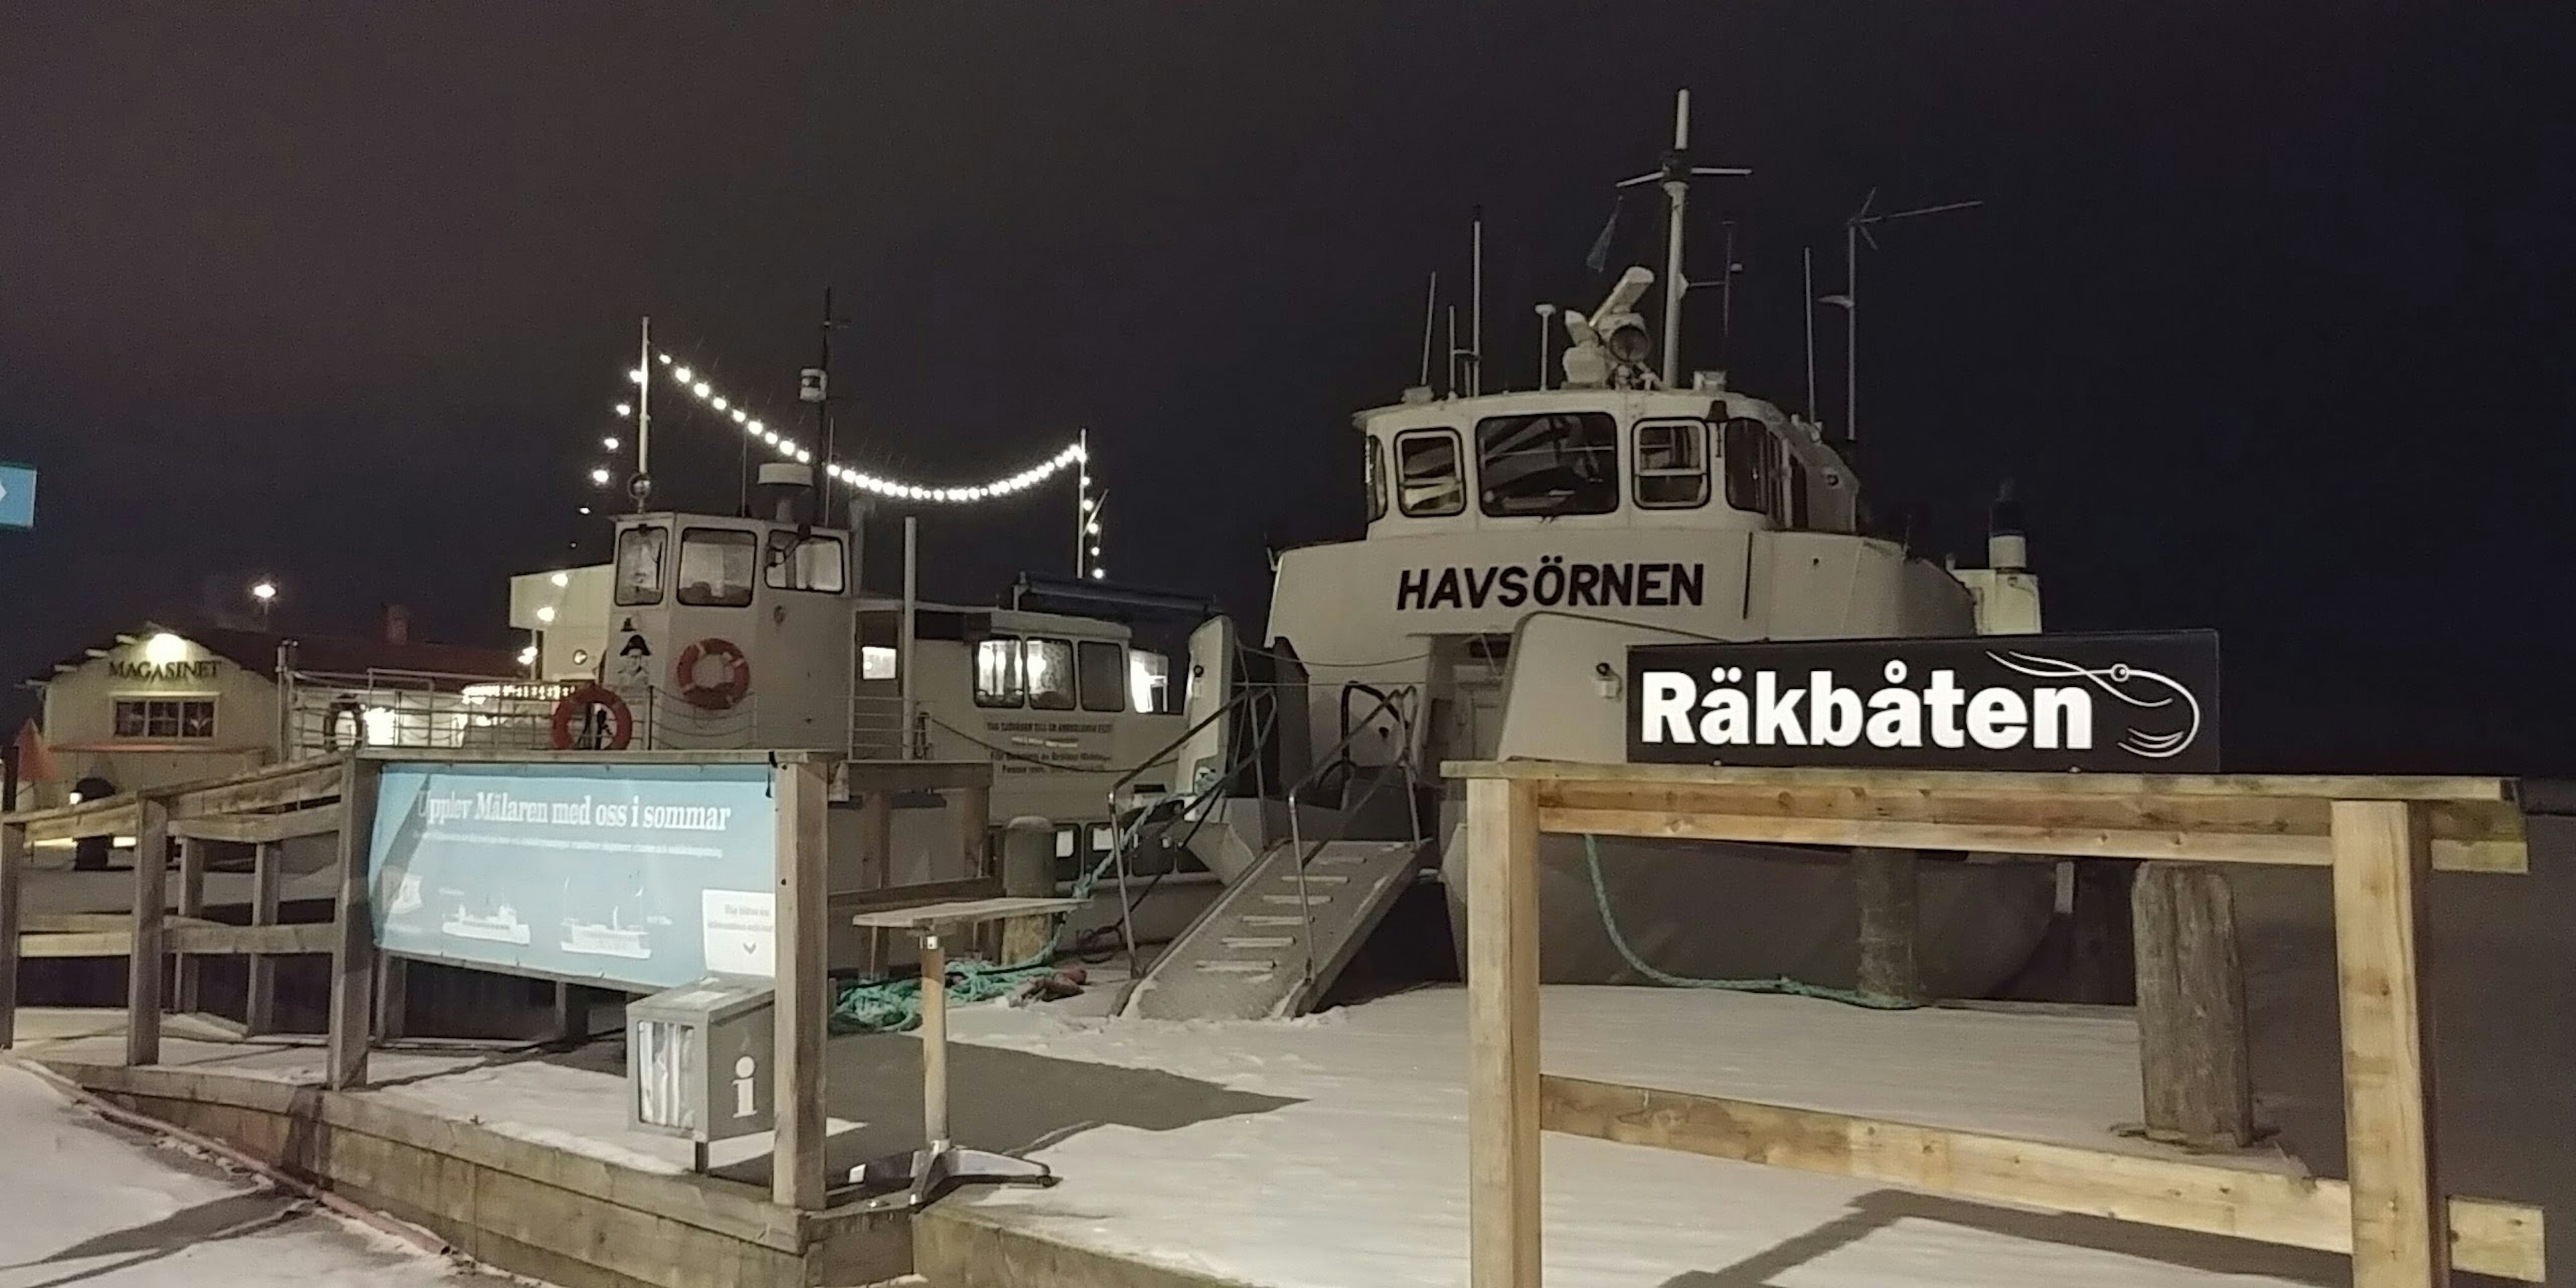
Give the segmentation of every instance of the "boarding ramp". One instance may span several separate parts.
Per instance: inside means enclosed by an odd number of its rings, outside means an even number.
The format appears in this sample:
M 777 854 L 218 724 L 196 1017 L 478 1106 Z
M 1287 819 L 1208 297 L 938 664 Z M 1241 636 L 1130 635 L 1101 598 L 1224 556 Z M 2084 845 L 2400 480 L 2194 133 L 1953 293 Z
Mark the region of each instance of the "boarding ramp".
M 1388 764 L 1360 768 L 1347 759 L 1351 742 L 1369 731 L 1365 720 L 1286 793 L 1292 837 L 1269 850 L 1159 956 L 1122 1008 L 1128 1017 L 1166 1019 L 1253 1019 L 1289 1017 L 1312 1009 L 1419 873 L 1430 850 L 1420 808 L 1421 787 L 1409 756 L 1410 736 L 1397 743 L 1404 753 Z M 1302 802 L 1339 771 L 1342 804 L 1320 836 L 1308 834 Z M 1390 792 L 1401 805 L 1407 835 L 1397 840 L 1349 837 L 1355 825 L 1381 814 Z

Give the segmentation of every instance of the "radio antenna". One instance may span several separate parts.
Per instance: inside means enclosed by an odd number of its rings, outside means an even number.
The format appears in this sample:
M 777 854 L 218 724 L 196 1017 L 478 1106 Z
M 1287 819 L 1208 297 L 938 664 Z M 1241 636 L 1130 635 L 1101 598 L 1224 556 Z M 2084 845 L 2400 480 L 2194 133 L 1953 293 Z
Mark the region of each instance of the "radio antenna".
M 1869 228 L 1886 222 L 1982 207 L 1983 200 L 1958 201 L 1883 214 L 1872 213 L 1877 189 L 1872 188 L 1865 197 L 1861 207 L 1845 223 L 1846 261 L 1846 288 L 1839 296 L 1824 296 L 1820 302 L 1838 304 L 1846 310 L 1846 402 L 1843 438 L 1846 443 L 1857 443 L 1857 271 L 1859 247 L 1865 240 L 1873 250 L 1879 246 Z

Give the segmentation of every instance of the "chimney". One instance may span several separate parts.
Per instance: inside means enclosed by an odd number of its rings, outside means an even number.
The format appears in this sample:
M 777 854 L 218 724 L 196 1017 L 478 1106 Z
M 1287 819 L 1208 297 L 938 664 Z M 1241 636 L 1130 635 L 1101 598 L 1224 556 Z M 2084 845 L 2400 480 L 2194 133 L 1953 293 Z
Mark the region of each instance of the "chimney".
M 386 607 L 384 614 L 384 639 L 387 644 L 397 646 L 407 645 L 409 641 L 410 611 L 406 605 L 394 604 Z

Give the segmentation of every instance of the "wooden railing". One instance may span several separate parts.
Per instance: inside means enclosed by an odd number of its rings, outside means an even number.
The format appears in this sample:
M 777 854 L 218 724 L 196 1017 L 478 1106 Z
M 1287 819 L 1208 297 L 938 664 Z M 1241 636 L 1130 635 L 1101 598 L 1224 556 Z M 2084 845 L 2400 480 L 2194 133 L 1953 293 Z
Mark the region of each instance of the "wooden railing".
M 2116 775 L 1739 769 L 1517 761 L 1453 763 L 1443 772 L 1467 780 L 1471 1283 L 1476 1288 L 1537 1288 L 1540 1282 L 1540 1133 L 1544 1129 L 1885 1182 L 1929 1193 L 2350 1253 L 2357 1288 L 2444 1284 L 2452 1267 L 2533 1282 L 2544 1280 L 2542 1212 L 2528 1205 L 2441 1195 L 2436 1188 L 2429 1012 L 2421 955 L 2432 870 L 2520 874 L 2529 862 L 2514 783 L 2502 779 Z M 1544 1076 L 1539 1067 L 1537 851 L 1542 832 L 2110 859 L 2309 866 L 2331 869 L 2350 1181 L 2279 1176 L 2197 1159 L 2115 1152 L 1656 1089 Z

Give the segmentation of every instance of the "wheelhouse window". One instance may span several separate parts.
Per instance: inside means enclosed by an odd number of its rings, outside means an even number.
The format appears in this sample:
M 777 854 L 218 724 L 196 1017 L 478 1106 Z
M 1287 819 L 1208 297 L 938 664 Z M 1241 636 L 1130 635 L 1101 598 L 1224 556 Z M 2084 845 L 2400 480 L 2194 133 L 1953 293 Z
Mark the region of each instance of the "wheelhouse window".
M 1071 710 L 1076 708 L 1076 677 L 1074 669 L 1074 648 L 1070 641 L 1055 639 L 1029 639 L 1025 641 L 1025 678 L 1028 706 L 1048 710 Z
M 1481 510 L 1496 517 L 1598 514 L 1612 512 L 1618 506 L 1616 420 L 1608 413 L 1588 412 L 1499 417 L 1481 420 L 1476 429 Z
M 1396 437 L 1395 452 L 1399 479 L 1401 512 L 1408 517 L 1445 517 L 1462 513 L 1466 504 L 1459 435 L 1454 429 L 1410 431 Z
M 751 532 L 735 529 L 691 528 L 684 530 L 680 550 L 677 597 L 678 603 L 695 606 L 744 607 L 752 603 L 756 540 Z
M 1021 663 L 1021 640 L 1006 637 L 980 640 L 976 648 L 976 667 L 975 700 L 980 707 L 1017 707 L 1024 704 L 1025 688 Z
M 1080 698 L 1083 710 L 1095 712 L 1120 712 L 1126 708 L 1128 701 L 1127 671 L 1123 646 L 1113 641 L 1084 640 L 1077 643 Z
M 1644 421 L 1635 426 L 1635 500 L 1640 507 L 1666 509 L 1700 507 L 1709 499 L 1708 426 L 1701 420 Z
M 663 572 L 669 530 L 661 525 L 639 525 L 621 530 L 618 536 L 615 563 L 615 603 L 621 606 L 658 605 L 664 597 Z
M 1384 450 L 1382 442 L 1375 435 L 1366 435 L 1364 445 L 1364 476 L 1367 495 L 1368 521 L 1373 523 L 1385 517 L 1388 507 L 1387 487 L 1383 464 Z
M 1129 653 L 1129 676 L 1130 698 L 1133 710 L 1141 714 L 1168 714 L 1177 710 L 1170 681 L 1170 659 L 1161 654 L 1132 648 Z
M 1737 418 L 1725 423 L 1723 448 L 1726 482 L 1726 501 L 1729 507 L 1739 510 L 1766 514 L 1770 511 L 1771 465 L 1771 438 L 1767 427 L 1759 419 Z
M 113 710 L 115 737 L 121 739 L 183 740 L 212 740 L 215 736 L 215 702 L 212 698 L 194 699 L 135 698 L 115 700 Z
M 816 535 L 800 536 L 791 531 L 775 530 L 769 534 L 764 565 L 764 584 L 772 588 L 821 593 L 840 593 L 845 587 L 844 545 L 840 538 Z

